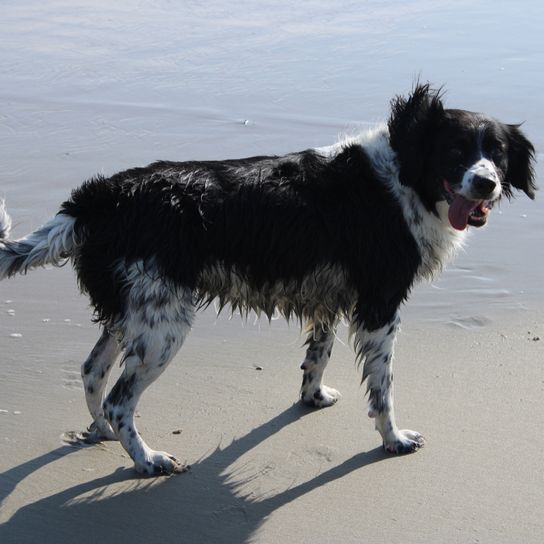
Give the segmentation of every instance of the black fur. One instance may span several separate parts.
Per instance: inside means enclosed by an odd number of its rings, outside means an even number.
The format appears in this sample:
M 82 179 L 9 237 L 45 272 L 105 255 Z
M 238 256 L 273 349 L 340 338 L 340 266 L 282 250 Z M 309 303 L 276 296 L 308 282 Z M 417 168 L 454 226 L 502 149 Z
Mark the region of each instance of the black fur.
M 133 396 L 134 392 L 133 390 L 135 382 L 135 375 L 131 375 L 129 379 L 122 376 L 117 382 L 112 389 L 108 398 L 108 404 L 113 406 L 122 404 L 125 399 L 130 400 Z M 109 420 L 113 422 L 113 415 L 110 414 Z
M 426 183 L 426 177 L 429 161 L 433 155 L 436 135 L 444 119 L 444 109 L 440 91 L 432 90 L 429 84 L 418 85 L 408 97 L 398 96 L 391 102 L 391 114 L 388 124 L 391 146 L 396 152 L 400 168 L 399 178 L 402 183 L 415 189 L 427 209 L 434 212 L 436 203 L 441 197 L 440 187 Z
M 536 185 L 534 181 L 534 170 L 533 166 L 535 158 L 535 150 L 532 144 L 524 135 L 519 128 L 519 125 L 507 125 L 506 135 L 508 144 L 508 171 L 506 177 L 511 185 L 515 188 L 524 191 L 531 199 L 535 198 Z
M 76 217 L 76 234 L 85 240 L 74 260 L 81 286 L 90 296 L 100 321 L 109 322 L 124 311 L 124 296 L 115 273 L 115 263 L 121 255 L 127 263 L 154 258 L 161 273 L 171 280 L 192 290 L 199 290 L 199 275 L 207 267 L 219 263 L 228 270 L 236 270 L 255 291 L 278 281 L 298 283 L 321 266 L 336 263 L 349 272 L 348 281 L 359 294 L 357 308 L 358 318 L 373 328 L 388 320 L 407 295 L 420 262 L 417 245 L 406 224 L 399 206 L 375 174 L 368 156 L 360 146 L 347 147 L 330 162 L 311 150 L 283 157 L 258 157 L 235 161 L 209 162 L 161 162 L 117 174 L 108 179 L 97 178 L 83 184 L 62 207 L 61 212 Z M 330 309 L 332 314 L 349 311 L 349 301 L 339 301 L 339 307 Z M 199 291 L 200 300 L 209 301 L 221 293 Z

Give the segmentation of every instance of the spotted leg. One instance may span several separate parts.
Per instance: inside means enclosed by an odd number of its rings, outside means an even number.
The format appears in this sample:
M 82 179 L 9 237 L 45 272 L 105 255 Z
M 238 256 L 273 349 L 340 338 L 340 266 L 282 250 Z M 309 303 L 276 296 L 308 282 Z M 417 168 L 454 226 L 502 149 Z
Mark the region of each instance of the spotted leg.
M 307 346 L 306 356 L 300 368 L 304 371 L 301 389 L 301 397 L 303 402 L 309 405 L 317 407 L 325 407 L 333 405 L 341 395 L 338 391 L 323 384 L 323 374 L 330 357 L 334 340 L 334 328 L 328 327 L 321 324 L 317 324 L 313 326 L 306 342 Z
M 395 420 L 393 401 L 393 380 L 392 365 L 394 344 L 400 321 L 397 313 L 393 318 L 381 327 L 370 330 L 360 324 L 356 326 L 355 337 L 355 346 L 359 359 L 364 362 L 363 371 L 363 381 L 367 381 L 367 390 L 369 397 L 369 417 L 374 418 L 376 429 L 382 436 L 384 448 L 390 453 L 410 453 L 424 445 L 424 438 L 419 433 L 409 430 L 398 430 Z
M 107 380 L 115 360 L 120 352 L 119 342 L 105 328 L 101 336 L 81 368 L 81 373 L 84 386 L 87 405 L 93 420 L 93 422 L 86 433 L 82 433 L 81 437 L 88 442 L 99 442 L 103 440 L 116 440 L 115 434 L 104 416 L 103 405 Z
M 120 442 L 134 462 L 135 468 L 139 473 L 152 475 L 167 474 L 182 470 L 180 464 L 172 455 L 165 452 L 153 450 L 146 444 L 136 428 L 134 419 L 136 406 L 144 390 L 159 377 L 166 368 L 182 344 L 190 330 L 194 315 L 194 308 L 191 293 L 166 282 L 153 270 L 146 269 L 140 277 L 134 278 L 134 272 L 130 271 L 126 274 L 132 281 L 125 317 L 119 324 L 119 331 L 122 339 L 124 371 L 104 402 L 104 412 Z

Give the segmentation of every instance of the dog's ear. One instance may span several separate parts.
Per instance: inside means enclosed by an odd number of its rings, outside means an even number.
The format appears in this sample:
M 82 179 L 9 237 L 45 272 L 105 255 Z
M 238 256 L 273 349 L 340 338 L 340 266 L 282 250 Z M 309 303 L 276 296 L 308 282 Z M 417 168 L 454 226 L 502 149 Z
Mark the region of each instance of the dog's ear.
M 408 97 L 398 96 L 391 101 L 391 115 L 388 122 L 391 146 L 397 155 L 400 167 L 400 182 L 406 185 L 418 186 L 425 171 L 425 164 L 431 152 L 436 131 L 444 115 L 444 108 L 442 103 L 440 90 L 432 89 L 429 84 L 416 83 L 415 87 Z
M 535 149 L 519 128 L 520 125 L 507 125 L 508 149 L 508 166 L 506 176 L 506 181 L 513 187 L 526 193 L 529 198 L 534 199 L 537 188 L 534 179 L 534 170 L 533 166 L 535 158 Z

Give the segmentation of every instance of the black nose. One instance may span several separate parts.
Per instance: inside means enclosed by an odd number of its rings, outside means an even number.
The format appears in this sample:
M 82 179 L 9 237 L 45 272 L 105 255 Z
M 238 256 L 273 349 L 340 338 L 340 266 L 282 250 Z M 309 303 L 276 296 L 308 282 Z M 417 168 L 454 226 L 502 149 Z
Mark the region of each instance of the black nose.
M 477 175 L 474 175 L 472 181 L 473 191 L 479 195 L 477 196 L 487 197 L 493 192 L 496 187 L 497 183 L 492 179 L 491 179 Z

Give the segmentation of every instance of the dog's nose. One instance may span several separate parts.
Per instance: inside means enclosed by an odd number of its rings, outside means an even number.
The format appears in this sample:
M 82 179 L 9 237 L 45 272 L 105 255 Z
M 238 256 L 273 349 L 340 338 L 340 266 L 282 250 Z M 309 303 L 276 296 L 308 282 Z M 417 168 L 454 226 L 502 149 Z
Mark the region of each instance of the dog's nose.
M 480 196 L 484 198 L 490 195 L 495 189 L 497 184 L 496 181 L 487 177 L 483 177 L 478 175 L 474 175 L 472 181 L 473 191 Z

